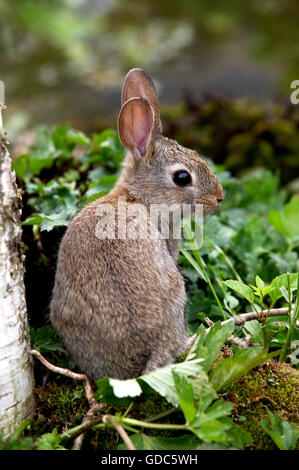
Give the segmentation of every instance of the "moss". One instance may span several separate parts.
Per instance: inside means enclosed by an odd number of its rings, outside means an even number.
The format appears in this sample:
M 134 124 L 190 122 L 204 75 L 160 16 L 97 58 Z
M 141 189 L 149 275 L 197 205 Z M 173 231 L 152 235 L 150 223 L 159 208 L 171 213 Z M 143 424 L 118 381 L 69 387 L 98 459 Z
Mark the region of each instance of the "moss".
M 84 415 L 88 409 L 88 404 L 85 397 L 84 388 L 82 384 L 73 382 L 61 384 L 48 383 L 44 389 L 41 387 L 37 387 L 34 392 L 36 405 L 34 431 L 39 435 L 47 432 L 51 432 L 56 427 L 59 433 L 67 428 L 75 426 L 81 423 Z
M 229 400 L 235 404 L 233 415 L 233 419 L 252 435 L 253 441 L 251 449 L 277 449 L 271 438 L 264 431 L 260 422 L 262 418 L 268 421 L 267 408 L 272 412 L 278 412 L 282 418 L 292 424 L 298 425 L 299 409 L 299 389 L 298 385 L 299 371 L 287 364 L 270 360 L 237 381 L 230 387 L 222 397 Z

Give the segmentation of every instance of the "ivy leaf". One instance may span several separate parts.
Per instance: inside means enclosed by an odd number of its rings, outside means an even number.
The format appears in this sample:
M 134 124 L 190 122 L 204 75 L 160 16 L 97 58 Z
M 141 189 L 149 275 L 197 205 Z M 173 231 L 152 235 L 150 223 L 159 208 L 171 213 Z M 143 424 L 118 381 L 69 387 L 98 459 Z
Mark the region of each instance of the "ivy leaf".
M 40 214 L 34 213 L 33 214 L 25 219 L 26 220 L 22 222 L 22 225 L 26 226 L 27 225 L 40 225 L 46 218 L 46 217 Z M 50 220 L 49 218 L 48 220 Z
M 75 214 L 76 210 L 71 211 L 67 208 L 56 214 L 54 214 L 49 217 L 44 217 L 44 218 L 40 225 L 40 230 L 43 231 L 45 230 L 49 232 L 49 231 L 53 230 L 54 227 L 68 226 L 71 219 Z

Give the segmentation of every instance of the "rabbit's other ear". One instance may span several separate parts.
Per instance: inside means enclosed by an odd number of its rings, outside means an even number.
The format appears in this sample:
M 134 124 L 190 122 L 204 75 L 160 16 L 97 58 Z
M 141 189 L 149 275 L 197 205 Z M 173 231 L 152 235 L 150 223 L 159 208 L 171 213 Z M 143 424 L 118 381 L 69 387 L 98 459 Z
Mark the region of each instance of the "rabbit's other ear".
M 139 68 L 135 68 L 129 71 L 125 79 L 122 91 L 121 102 L 122 107 L 126 101 L 134 97 L 140 97 L 145 99 L 152 107 L 154 111 L 155 119 L 155 128 L 157 132 L 162 133 L 162 127 L 160 118 L 159 105 L 157 93 L 153 82 L 149 75 L 143 70 Z
M 144 157 L 150 154 L 151 152 L 154 140 L 154 134 L 155 120 L 154 111 L 151 105 L 144 99 L 140 97 L 134 97 L 125 102 L 120 112 L 118 120 L 118 130 L 119 136 L 124 146 L 129 150 L 130 150 L 134 157 Z

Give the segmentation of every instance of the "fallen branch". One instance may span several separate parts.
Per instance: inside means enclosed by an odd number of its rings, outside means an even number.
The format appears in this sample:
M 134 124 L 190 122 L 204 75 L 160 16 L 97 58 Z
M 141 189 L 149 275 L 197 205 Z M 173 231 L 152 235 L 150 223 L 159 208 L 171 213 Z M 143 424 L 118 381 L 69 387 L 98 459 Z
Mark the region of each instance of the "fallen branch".
M 86 397 L 91 408 L 94 405 L 98 404 L 93 395 L 92 387 L 90 382 L 88 378 L 85 374 L 81 374 L 73 372 L 68 369 L 55 366 L 48 361 L 43 357 L 39 351 L 35 350 L 31 350 L 30 353 L 33 356 L 37 357 L 48 369 L 52 371 L 79 381 L 83 381 L 85 389 Z
M 240 349 L 247 349 L 251 345 L 251 341 L 252 335 L 248 334 L 244 339 L 240 338 L 235 335 L 233 335 L 227 339 L 227 342 L 230 344 L 235 344 Z
M 232 322 L 236 325 L 242 325 L 246 322 L 255 319 L 259 319 L 261 315 L 261 312 L 257 312 L 253 311 L 254 312 L 243 313 L 222 322 L 221 323 L 222 325 L 228 323 L 228 322 Z M 290 308 L 286 307 L 284 308 L 277 308 L 269 310 L 269 312 L 266 308 L 263 313 L 266 313 L 266 318 L 273 316 L 280 316 L 289 315 L 289 309 Z M 187 350 L 191 348 L 195 340 L 196 336 L 197 335 L 193 335 L 193 336 L 189 338 L 187 345 Z M 209 332 L 211 328 L 207 328 L 205 333 Z
M 224 321 L 222 324 L 232 321 L 237 325 L 240 325 L 246 322 L 251 320 L 260 318 L 262 312 L 258 312 L 258 313 L 254 311 L 255 312 L 250 312 L 241 314 Z M 266 317 L 275 316 L 279 316 L 288 315 L 289 313 L 289 309 L 290 308 L 287 307 L 283 308 L 278 308 L 272 309 L 268 311 L 266 308 L 264 311 L 264 315 L 266 312 Z

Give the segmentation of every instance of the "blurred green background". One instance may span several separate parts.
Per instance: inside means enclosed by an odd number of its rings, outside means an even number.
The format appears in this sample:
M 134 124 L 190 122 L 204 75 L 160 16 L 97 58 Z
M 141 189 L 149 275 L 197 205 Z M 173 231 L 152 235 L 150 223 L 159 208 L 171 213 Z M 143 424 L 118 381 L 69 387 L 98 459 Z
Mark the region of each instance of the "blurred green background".
M 252 97 L 259 100 L 280 99 L 289 101 L 291 81 L 299 77 L 299 29 L 297 20 L 299 8 L 297 0 L 254 0 L 243 2 L 232 0 L 184 0 L 162 1 L 158 0 L 0 0 L 0 44 L 1 60 L 0 79 L 5 82 L 8 110 L 6 114 L 7 128 L 13 136 L 20 130 L 31 126 L 36 123 L 54 123 L 68 121 L 84 130 L 90 130 L 103 125 L 103 121 L 113 122 L 119 107 L 120 88 L 124 76 L 130 67 L 144 67 L 155 77 L 162 103 L 177 103 L 186 93 L 199 98 L 204 93 L 232 97 Z
M 13 155 L 22 154 L 31 143 L 37 125 L 66 123 L 89 134 L 111 127 L 115 129 L 123 78 L 131 67 L 143 67 L 153 76 L 159 93 L 166 135 L 177 138 L 181 143 L 194 148 L 211 158 L 217 163 L 224 163 L 235 174 L 251 166 L 261 166 L 280 171 L 283 184 L 297 177 L 299 146 L 299 107 L 290 103 L 290 83 L 299 77 L 299 29 L 297 24 L 298 2 L 294 0 L 254 0 L 243 2 L 232 0 L 191 0 L 166 2 L 161 0 L 0 0 L 0 43 L 1 61 L 0 78 L 6 85 L 6 98 L 5 127 L 14 146 Z

